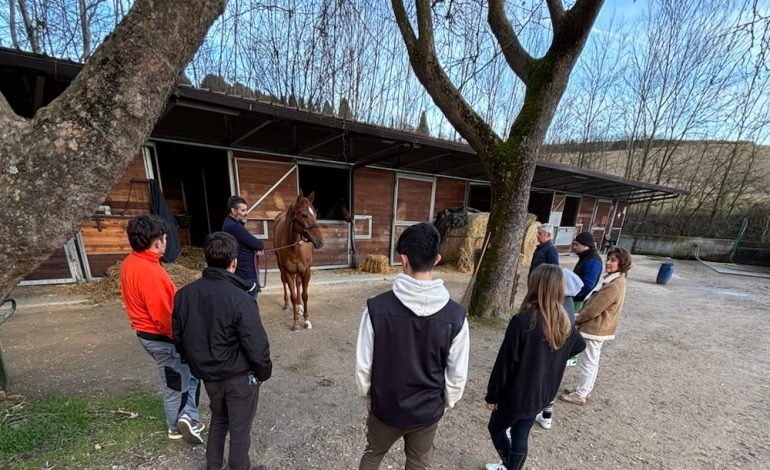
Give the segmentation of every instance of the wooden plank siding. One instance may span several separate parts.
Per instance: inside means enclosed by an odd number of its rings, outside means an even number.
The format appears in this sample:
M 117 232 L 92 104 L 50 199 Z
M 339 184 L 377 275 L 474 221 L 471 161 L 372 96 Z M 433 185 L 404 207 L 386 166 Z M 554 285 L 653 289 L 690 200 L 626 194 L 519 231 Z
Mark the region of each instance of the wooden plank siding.
M 24 281 L 29 281 L 55 279 L 71 279 L 72 275 L 64 249 L 65 248 L 61 248 L 56 251 L 34 271 L 25 277 Z
M 596 198 L 588 196 L 583 196 L 579 207 L 575 229 L 575 233 L 577 234 L 583 231 L 590 229 L 591 223 L 593 217 Z
M 387 171 L 368 168 L 362 168 L 355 171 L 354 176 L 354 211 L 357 216 L 371 216 L 372 222 L 371 239 L 355 239 L 355 245 L 357 254 L 360 260 L 367 254 L 376 254 L 388 256 L 390 249 L 391 228 L 393 213 L 394 181 L 394 173 Z
M 124 174 L 105 199 L 104 205 L 110 205 L 112 216 L 97 214 L 86 220 L 81 227 L 83 241 L 92 276 L 104 276 L 108 267 L 124 258 L 131 250 L 125 231 L 128 220 L 133 216 L 150 212 L 150 194 L 144 166 L 143 158 L 140 153 L 132 161 Z
M 433 215 L 430 212 L 433 182 L 431 181 L 413 179 L 406 177 L 398 177 L 398 183 L 396 221 L 409 221 L 416 222 L 429 221 Z
M 465 198 L 467 181 L 438 177 L 436 180 L 436 192 L 435 197 L 433 219 L 435 219 L 440 213 L 448 208 L 454 207 L 463 206 L 465 202 Z

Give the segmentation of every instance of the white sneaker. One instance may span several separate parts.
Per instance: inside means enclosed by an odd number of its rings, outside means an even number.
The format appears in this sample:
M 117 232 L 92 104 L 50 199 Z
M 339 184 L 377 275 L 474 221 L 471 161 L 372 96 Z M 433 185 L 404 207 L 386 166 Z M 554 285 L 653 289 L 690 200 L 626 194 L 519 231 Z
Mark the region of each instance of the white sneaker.
M 552 418 L 544 418 L 541 411 L 535 418 L 535 420 L 542 428 L 546 429 L 550 429 L 552 426 Z
M 489 463 L 484 466 L 485 470 L 507 470 L 505 466 L 501 463 Z
M 203 444 L 203 440 L 200 434 L 204 427 L 201 423 L 195 422 L 185 414 L 177 420 L 177 427 L 186 442 L 193 444 Z

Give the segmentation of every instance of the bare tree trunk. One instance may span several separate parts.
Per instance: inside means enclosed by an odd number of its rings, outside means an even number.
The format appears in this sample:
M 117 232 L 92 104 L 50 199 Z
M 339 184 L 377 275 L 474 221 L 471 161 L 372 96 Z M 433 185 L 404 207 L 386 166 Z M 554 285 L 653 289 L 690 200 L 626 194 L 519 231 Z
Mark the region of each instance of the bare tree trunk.
M 81 60 L 84 62 L 90 55 L 90 24 L 88 10 L 86 4 L 86 0 L 78 0 L 79 13 L 79 17 L 82 36 L 82 51 Z
M 16 5 L 15 7 L 16 0 L 8 0 L 9 4 L 9 26 L 11 38 L 12 46 L 15 49 L 20 49 L 19 45 L 17 32 L 16 27 Z
M 33 20 L 30 16 L 30 14 L 26 4 L 26 0 L 18 0 L 19 10 L 22 16 L 25 30 L 32 52 L 37 53 L 41 53 L 41 50 L 39 40 L 39 36 L 36 24 L 33 24 Z
M 83 69 L 64 93 L 28 121 L 15 115 L 4 98 L 0 100 L 0 218 L 4 223 L 0 225 L 0 267 L 0 298 L 4 298 L 16 284 L 77 232 L 82 222 L 90 215 L 121 176 L 151 132 L 163 108 L 174 81 L 200 44 L 213 21 L 224 9 L 226 0 L 137 0 L 127 16 L 91 57 Z
M 436 55 L 431 7 L 429 0 L 416 0 L 416 34 L 401 0 L 392 0 L 392 6 L 416 76 L 452 125 L 475 151 L 489 174 L 494 203 L 487 228 L 490 240 L 485 257 L 480 266 L 469 308 L 470 314 L 485 317 L 507 317 L 510 312 L 510 300 L 526 218 L 530 187 L 538 153 L 559 101 L 566 88 L 569 75 L 584 45 L 603 0 L 578 0 L 571 10 L 565 11 L 559 0 L 547 0 L 554 33 L 551 46 L 543 58 L 534 58 L 523 48 L 506 15 L 502 0 L 489 0 L 488 22 L 508 65 L 526 86 L 524 103 L 505 140 L 496 135 L 492 128 L 468 103 L 446 74 Z

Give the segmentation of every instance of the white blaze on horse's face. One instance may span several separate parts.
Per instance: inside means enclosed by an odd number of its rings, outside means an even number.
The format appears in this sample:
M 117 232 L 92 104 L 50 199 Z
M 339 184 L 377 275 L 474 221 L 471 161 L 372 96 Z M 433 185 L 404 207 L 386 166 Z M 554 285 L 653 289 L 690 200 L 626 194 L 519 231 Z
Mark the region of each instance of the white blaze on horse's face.
M 314 217 L 316 217 L 316 215 L 312 207 L 313 206 L 309 206 L 308 211 L 309 209 L 310 214 Z

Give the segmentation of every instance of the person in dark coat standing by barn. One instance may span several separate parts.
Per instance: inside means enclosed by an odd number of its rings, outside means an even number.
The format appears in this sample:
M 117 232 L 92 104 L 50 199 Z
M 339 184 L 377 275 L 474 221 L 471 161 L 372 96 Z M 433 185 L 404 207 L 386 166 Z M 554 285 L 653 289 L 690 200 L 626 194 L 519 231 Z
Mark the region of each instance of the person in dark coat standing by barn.
M 575 311 L 582 309 L 583 303 L 597 285 L 602 273 L 603 267 L 603 262 L 599 253 L 596 247 L 594 238 L 592 233 L 586 231 L 578 234 L 572 244 L 572 249 L 578 255 L 579 260 L 572 271 L 582 279 L 583 287 L 578 294 L 574 296 Z
M 206 237 L 204 252 L 207 265 L 200 279 L 180 289 L 175 297 L 172 317 L 173 331 L 177 349 L 196 376 L 203 380 L 210 400 L 211 420 L 206 456 L 208 470 L 220 470 L 223 464 L 225 440 L 229 432 L 230 438 L 228 468 L 232 470 L 247 470 L 251 468 L 248 454 L 251 444 L 251 432 L 259 398 L 260 384 L 271 377 L 272 369 L 268 338 L 261 321 L 258 306 L 245 291 L 251 286 L 235 274 L 237 262 L 238 245 L 233 236 L 223 232 L 215 232 Z
M 229 212 L 223 223 L 222 230 L 235 238 L 238 244 L 237 268 L 235 274 L 248 282 L 252 283 L 252 287 L 247 292 L 256 299 L 259 291 L 258 274 L 259 262 L 258 257 L 264 256 L 264 246 L 262 241 L 250 233 L 245 227 L 248 211 L 247 203 L 242 197 L 234 195 L 228 199 L 228 208 Z
M 537 229 L 537 239 L 539 243 L 533 254 L 529 272 L 531 274 L 538 265 L 542 264 L 550 264 L 559 265 L 559 257 L 558 252 L 552 241 L 552 226 L 549 224 L 540 224 Z

